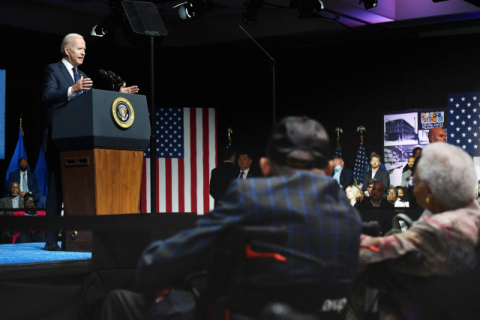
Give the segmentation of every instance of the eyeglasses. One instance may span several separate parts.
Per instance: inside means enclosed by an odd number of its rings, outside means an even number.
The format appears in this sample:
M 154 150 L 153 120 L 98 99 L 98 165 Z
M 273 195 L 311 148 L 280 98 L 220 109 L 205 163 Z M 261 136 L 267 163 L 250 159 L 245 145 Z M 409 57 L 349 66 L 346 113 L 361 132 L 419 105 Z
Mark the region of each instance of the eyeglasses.
M 396 193 L 394 192 L 390 192 L 387 194 L 392 195 L 396 195 Z
M 19 189 L 19 187 L 13 186 L 9 188 L 13 189 Z
M 33 200 L 25 200 L 24 202 L 28 204 L 33 204 L 36 202 Z

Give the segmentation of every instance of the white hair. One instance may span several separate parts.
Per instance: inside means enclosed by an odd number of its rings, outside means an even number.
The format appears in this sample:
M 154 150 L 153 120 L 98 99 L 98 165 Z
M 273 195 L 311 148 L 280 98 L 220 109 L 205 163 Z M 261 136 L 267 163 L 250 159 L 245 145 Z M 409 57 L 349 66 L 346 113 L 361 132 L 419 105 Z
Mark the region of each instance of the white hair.
M 459 147 L 441 142 L 436 142 L 430 144 L 423 149 L 421 157 L 417 166 L 417 172 L 419 180 L 430 185 L 433 193 L 438 201 L 448 209 L 458 208 L 458 206 L 467 201 L 474 198 L 477 185 L 477 179 L 474 164 L 471 156 Z
M 74 38 L 82 38 L 83 40 L 83 36 L 79 34 L 73 33 L 69 33 L 71 34 L 67 34 L 64 38 L 61 45 L 61 53 L 64 54 L 65 54 L 64 50 L 65 46 L 66 46 L 70 47 Z

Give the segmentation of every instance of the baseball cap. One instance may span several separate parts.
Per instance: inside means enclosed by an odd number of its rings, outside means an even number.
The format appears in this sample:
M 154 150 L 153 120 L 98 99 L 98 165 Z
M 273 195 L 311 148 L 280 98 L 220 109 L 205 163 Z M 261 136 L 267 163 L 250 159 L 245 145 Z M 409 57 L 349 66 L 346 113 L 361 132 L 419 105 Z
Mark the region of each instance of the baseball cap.
M 293 116 L 284 118 L 274 127 L 270 141 L 267 150 L 267 157 L 274 163 L 300 169 L 311 169 L 315 168 L 322 169 L 326 167 L 330 158 L 330 147 L 329 138 L 323 126 L 318 122 L 305 116 Z

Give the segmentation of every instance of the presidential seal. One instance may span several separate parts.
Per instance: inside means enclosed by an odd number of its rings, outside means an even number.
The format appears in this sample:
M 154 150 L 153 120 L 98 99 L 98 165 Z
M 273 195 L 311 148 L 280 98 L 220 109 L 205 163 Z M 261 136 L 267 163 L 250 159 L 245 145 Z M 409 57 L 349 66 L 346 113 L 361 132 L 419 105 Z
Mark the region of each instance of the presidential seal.
M 133 123 L 134 119 L 134 110 L 130 102 L 126 98 L 120 97 L 113 101 L 111 108 L 112 116 L 116 124 L 122 128 L 126 129 L 130 127 Z

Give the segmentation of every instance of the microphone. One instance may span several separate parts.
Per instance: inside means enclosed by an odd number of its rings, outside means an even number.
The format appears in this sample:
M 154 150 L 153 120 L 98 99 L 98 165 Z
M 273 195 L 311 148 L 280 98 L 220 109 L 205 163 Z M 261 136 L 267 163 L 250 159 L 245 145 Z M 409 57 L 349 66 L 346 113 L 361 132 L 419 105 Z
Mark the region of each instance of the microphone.
M 108 72 L 107 70 L 107 74 L 114 79 L 115 79 L 115 84 L 118 91 L 120 88 L 125 82 L 120 76 L 115 74 L 113 71 L 109 70 Z
M 100 69 L 99 72 L 99 74 L 103 77 L 107 79 L 111 82 L 113 83 L 116 82 L 116 79 L 109 74 L 109 73 L 102 69 Z

